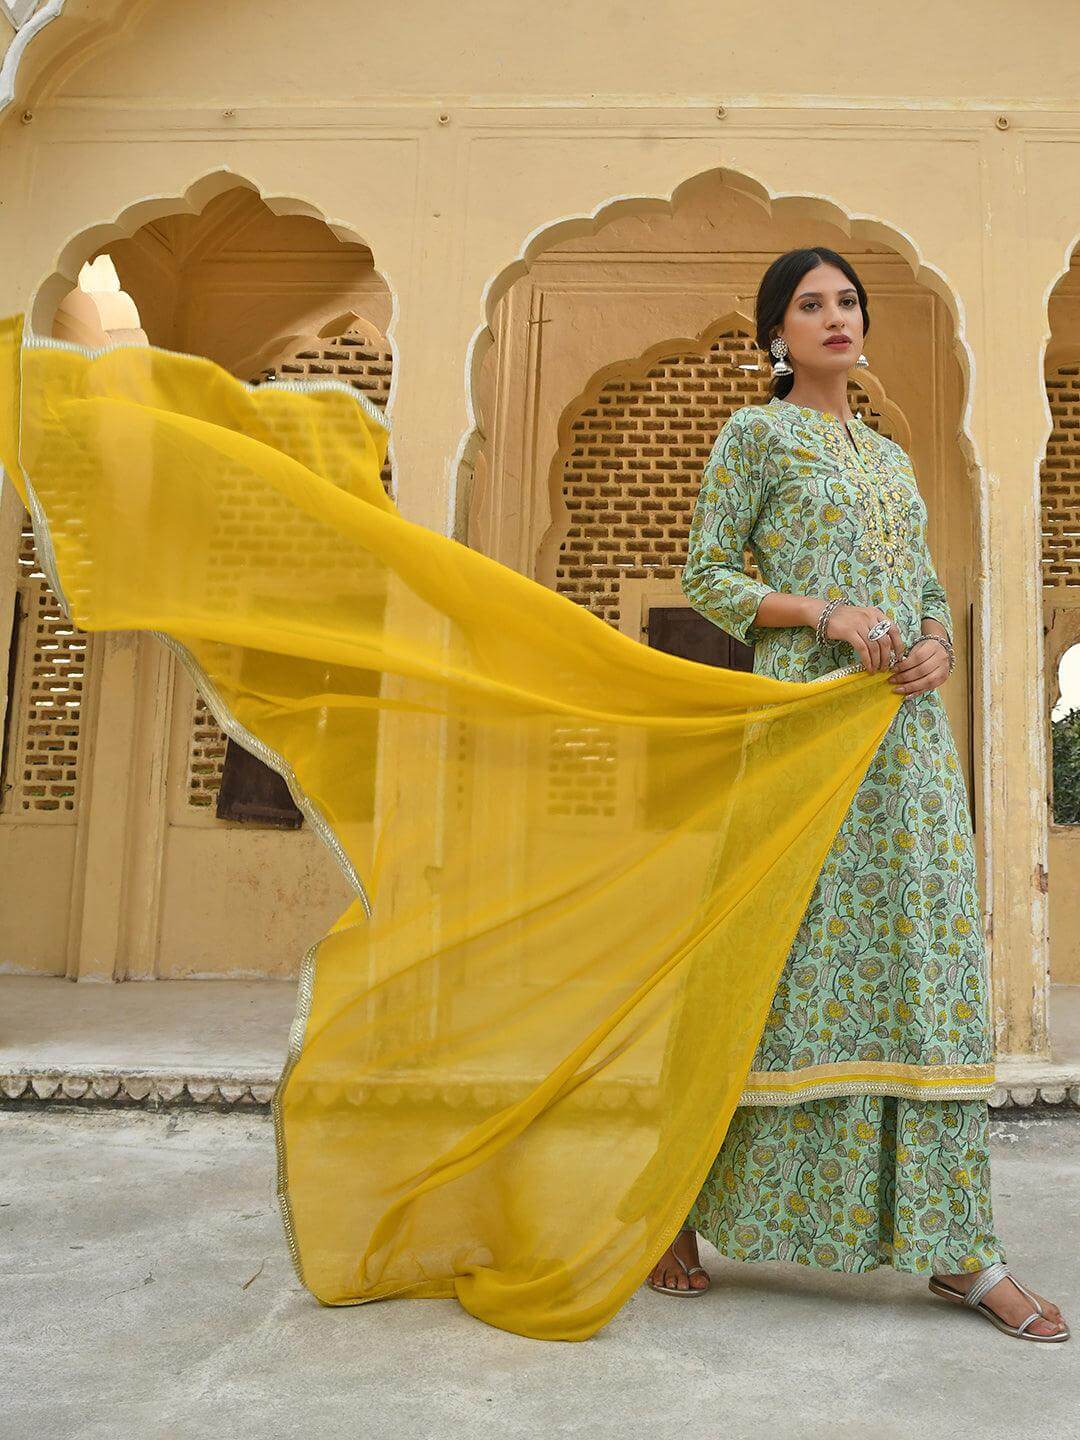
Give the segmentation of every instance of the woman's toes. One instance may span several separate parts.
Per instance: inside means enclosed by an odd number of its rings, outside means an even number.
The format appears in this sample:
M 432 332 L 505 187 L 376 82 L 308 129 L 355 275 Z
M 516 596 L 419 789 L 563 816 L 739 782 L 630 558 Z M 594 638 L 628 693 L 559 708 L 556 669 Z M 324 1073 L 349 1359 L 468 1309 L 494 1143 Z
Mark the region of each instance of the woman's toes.
M 1064 1318 L 1060 1309 L 1056 1303 L 1034 1293 L 1037 1300 L 1044 1310 L 1046 1319 L 1054 1323 L 1054 1328 L 1059 1330 L 1064 1327 Z

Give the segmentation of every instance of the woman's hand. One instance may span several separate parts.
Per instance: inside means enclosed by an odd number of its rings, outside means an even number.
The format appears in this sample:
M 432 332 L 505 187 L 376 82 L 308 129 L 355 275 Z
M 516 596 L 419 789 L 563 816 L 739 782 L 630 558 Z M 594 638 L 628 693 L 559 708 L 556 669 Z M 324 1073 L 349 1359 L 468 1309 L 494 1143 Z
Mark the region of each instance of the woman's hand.
M 855 606 L 839 604 L 831 613 L 827 622 L 825 637 L 830 640 L 845 640 L 857 651 L 865 671 L 871 673 L 891 668 L 891 652 L 898 659 L 903 655 L 904 645 L 896 625 L 879 606 Z M 866 640 L 867 632 L 882 619 L 890 620 L 889 630 L 877 640 Z
M 924 635 L 915 641 L 907 657 L 899 660 L 893 668 L 890 683 L 895 693 L 904 695 L 921 693 L 939 687 L 951 672 L 949 656 L 944 646 L 935 642 L 933 635 Z M 924 645 L 923 641 L 934 641 Z

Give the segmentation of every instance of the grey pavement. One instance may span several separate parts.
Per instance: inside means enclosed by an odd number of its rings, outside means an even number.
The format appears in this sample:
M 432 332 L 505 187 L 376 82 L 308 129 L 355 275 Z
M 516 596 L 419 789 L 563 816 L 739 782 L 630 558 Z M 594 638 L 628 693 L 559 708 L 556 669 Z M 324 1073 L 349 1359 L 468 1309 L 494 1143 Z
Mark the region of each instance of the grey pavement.
M 1061 1303 L 1076 1335 L 1063 1345 L 1041 1346 L 1004 1337 L 982 1319 L 930 1296 L 923 1281 L 883 1268 L 867 1276 L 844 1276 L 783 1264 L 743 1265 L 701 1248 L 714 1280 L 708 1295 L 687 1302 L 639 1290 L 601 1333 L 584 1343 L 538 1342 L 486 1327 L 450 1300 L 400 1300 L 349 1308 L 322 1308 L 296 1281 L 275 1206 L 272 1123 L 260 1115 L 18 1109 L 0 1112 L 0 1312 L 4 1317 L 0 1380 L 0 1436 L 7 1440 L 290 1440 L 292 1436 L 334 1440 L 455 1440 L 459 1437 L 580 1436 L 596 1440 L 751 1440 L 910 1440 L 930 1436 L 1071 1440 L 1080 1434 L 1080 1129 L 1077 1113 L 1014 1113 L 992 1121 L 994 1203 L 999 1232 L 1020 1279 Z

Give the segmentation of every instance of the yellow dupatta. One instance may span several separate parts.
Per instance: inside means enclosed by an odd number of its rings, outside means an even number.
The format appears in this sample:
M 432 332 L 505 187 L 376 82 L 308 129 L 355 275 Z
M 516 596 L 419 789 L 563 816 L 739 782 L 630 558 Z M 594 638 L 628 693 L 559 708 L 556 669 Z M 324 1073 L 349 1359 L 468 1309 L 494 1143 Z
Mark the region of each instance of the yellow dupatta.
M 643 1280 L 685 1217 L 725 1135 L 791 943 L 835 834 L 900 702 L 886 675 L 849 667 L 808 685 L 697 664 L 644 647 L 546 587 L 400 516 L 378 480 L 388 438 L 384 417 L 340 381 L 244 385 L 208 360 L 132 345 L 91 352 L 27 335 L 18 317 L 0 325 L 0 460 L 31 512 L 40 561 L 65 611 L 85 631 L 152 630 L 179 655 L 223 729 L 277 769 L 352 884 L 357 899 L 305 958 L 287 1059 L 274 1101 L 280 1197 L 289 1246 L 303 1283 L 325 1304 L 344 1305 L 398 1296 L 452 1296 L 483 1321 L 530 1337 L 582 1340 L 601 1328 Z

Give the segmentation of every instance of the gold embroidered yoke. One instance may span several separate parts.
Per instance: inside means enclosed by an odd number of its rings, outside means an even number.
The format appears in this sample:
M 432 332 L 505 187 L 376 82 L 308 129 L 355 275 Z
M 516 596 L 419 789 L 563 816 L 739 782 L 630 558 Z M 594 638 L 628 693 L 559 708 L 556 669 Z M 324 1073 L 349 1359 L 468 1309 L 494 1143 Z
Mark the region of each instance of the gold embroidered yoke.
M 985 953 L 968 796 L 951 728 L 939 690 L 906 697 L 871 763 L 824 864 L 778 985 L 740 1103 L 790 1104 L 811 1098 L 849 1094 L 886 1094 L 904 1097 L 973 1098 L 990 1094 L 994 1078 Z M 817 646 L 812 627 L 761 627 L 752 623 L 762 596 L 774 590 L 879 606 L 896 621 L 907 646 L 921 633 L 921 619 L 932 616 L 953 634 L 952 615 L 925 543 L 926 511 L 907 452 L 856 418 L 848 430 L 838 416 L 776 399 L 735 411 L 722 428 L 708 461 L 691 528 L 682 588 L 693 606 L 722 629 L 755 647 L 754 671 L 787 680 L 815 678 L 858 659 L 845 641 Z M 753 552 L 762 579 L 744 572 L 745 547 Z

